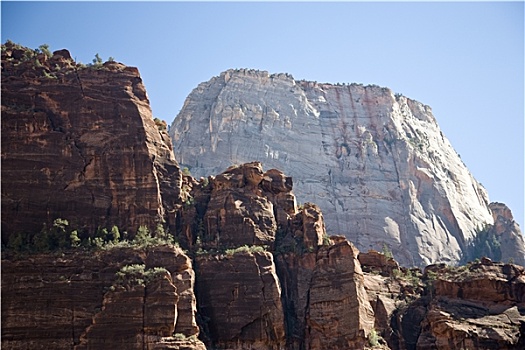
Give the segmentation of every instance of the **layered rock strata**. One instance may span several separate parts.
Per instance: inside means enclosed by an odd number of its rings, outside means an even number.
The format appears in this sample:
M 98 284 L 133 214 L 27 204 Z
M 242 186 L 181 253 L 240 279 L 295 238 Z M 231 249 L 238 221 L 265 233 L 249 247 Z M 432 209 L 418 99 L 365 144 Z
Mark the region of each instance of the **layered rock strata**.
M 472 264 L 456 269 L 451 269 L 445 266 L 430 266 L 426 268 L 426 276 L 432 275 L 432 299 L 427 307 L 427 311 L 422 323 L 422 331 L 417 343 L 417 349 L 433 348 L 438 349 L 463 349 L 467 348 L 484 349 L 522 349 L 525 345 L 525 269 L 521 266 L 509 264 L 494 263 L 488 259 L 484 259 L 479 263 Z
M 485 258 L 478 262 L 455 268 L 444 264 L 427 266 L 423 274 L 416 270 L 400 269 L 391 274 L 365 273 L 365 289 L 374 311 L 375 321 L 375 329 L 390 349 L 521 349 L 525 343 L 525 305 L 523 301 L 525 282 L 525 271 L 522 266 L 492 262 L 490 259 Z M 363 265 L 364 271 L 380 271 L 383 262 L 369 257 L 365 258 L 368 265 Z
M 218 256 L 202 255 L 196 259 L 197 279 L 197 294 L 200 316 L 205 320 L 204 325 L 214 347 L 224 349 L 247 348 L 252 349 L 282 349 L 285 344 L 284 314 L 282 309 L 280 284 L 276 272 L 272 254 L 265 252 L 248 252 L 233 253 L 228 256 Z
M 373 312 L 365 293 L 363 273 L 357 260 L 358 250 L 342 236 L 330 240 L 326 233 L 323 216 L 318 206 L 309 203 L 297 208 L 291 179 L 275 168 L 264 172 L 260 162 L 231 167 L 221 174 L 194 182 L 185 179 L 183 187 L 191 187 L 190 196 L 195 204 L 181 214 L 180 240 L 190 249 L 196 250 L 197 290 L 199 313 L 204 320 L 204 333 L 211 335 L 207 344 L 213 348 L 293 349 L 362 348 L 373 326 Z
M 181 176 L 162 125 L 148 118 L 147 100 L 137 70 L 112 62 L 84 68 L 72 62 L 67 51 L 58 51 L 51 57 L 10 44 L 2 48 L 2 94 L 5 88 L 8 103 L 2 105 L 2 175 L 10 186 L 2 185 L 2 227 L 8 234 L 37 231 L 42 223 L 60 216 L 85 231 L 116 224 L 127 231 L 165 221 L 188 253 L 172 245 L 163 245 L 148 235 L 139 242 L 101 243 L 87 248 L 64 245 L 49 254 L 39 254 L 12 244 L 2 251 L 2 347 L 13 349 L 207 349 L 360 349 L 368 347 L 399 349 L 442 349 L 483 348 L 522 349 L 525 345 L 524 268 L 516 265 L 495 263 L 487 259 L 457 269 L 444 265 L 431 266 L 422 274 L 419 269 L 400 268 L 395 261 L 376 252 L 361 253 L 343 236 L 328 237 L 321 208 L 312 203 L 297 206 L 291 177 L 276 169 L 264 171 L 260 162 L 231 167 L 219 175 L 196 180 L 188 175 Z M 487 237 L 511 237 L 518 232 L 507 207 L 493 203 L 494 224 L 487 227 Z M 76 171 L 84 163 L 82 176 L 70 177 L 69 166 Z M 419 105 L 407 100 L 413 114 Z M 289 75 L 270 79 L 292 81 Z M 286 89 L 275 90 L 286 97 Z M 32 198 L 24 185 L 35 192 Z M 261 128 L 268 128 L 266 116 Z M 292 83 L 290 89 L 302 94 Z M 285 128 L 294 120 L 284 120 Z M 76 75 L 76 86 L 70 75 Z M 18 193 L 11 186 L 20 186 Z
M 330 233 L 344 235 L 361 250 L 380 249 L 386 244 L 401 264 L 411 266 L 424 265 L 434 262 L 458 263 L 465 254 L 480 225 L 493 223 L 486 191 L 472 176 L 439 128 L 430 107 L 378 86 L 336 85 L 294 80 L 289 74 L 269 74 L 265 71 L 243 70 L 229 70 L 196 87 L 188 97 L 170 130 L 177 159 L 197 177 L 215 174 L 231 165 L 256 160 L 263 162 L 265 167 L 281 169 L 294 178 L 296 194 L 301 202 L 314 202 L 321 207 Z M 516 240 L 520 250 L 520 261 L 525 261 L 521 252 L 523 242 Z
M 89 68 L 73 61 L 67 50 L 57 51 L 50 57 L 43 53 L 38 54 L 29 49 L 7 43 L 2 47 L 2 236 L 5 244 L 8 235 L 15 233 L 37 233 L 45 222 L 48 226 L 57 218 L 67 218 L 74 227 L 93 233 L 99 226 L 108 227 L 115 225 L 133 234 L 141 224 L 154 228 L 157 223 L 167 221 L 169 225 L 175 220 L 170 215 L 179 199 L 181 175 L 167 133 L 159 130 L 153 119 L 147 95 L 138 70 L 115 62 L 108 62 Z
M 2 347 L 13 349 L 91 349 L 111 349 L 120 348 L 133 349 L 156 348 L 177 332 L 189 337 L 199 335 L 196 320 L 196 300 L 193 293 L 195 280 L 191 260 L 178 248 L 160 246 L 150 250 L 116 248 L 94 253 L 70 252 L 55 256 L 51 254 L 34 255 L 29 258 L 2 259 Z M 153 280 L 144 284 L 131 279 L 124 284 L 118 282 L 118 272 L 125 266 L 144 265 L 146 271 L 160 266 L 166 271 Z M 172 344 L 177 340 L 171 339 Z
M 520 349 L 524 346 L 525 304 L 525 269 L 517 265 L 494 263 L 487 258 L 457 269 L 444 264 L 430 266 L 425 270 L 401 268 L 394 260 L 376 252 L 361 253 L 343 236 L 327 237 L 322 214 L 313 203 L 296 208 L 290 179 L 276 169 L 264 172 L 260 163 L 250 163 L 198 182 L 186 176 L 184 183 L 188 203 L 181 206 L 178 236 L 195 260 L 195 264 L 178 248 L 160 246 L 138 249 L 115 247 L 88 253 L 80 251 L 55 254 L 17 256 L 4 254 L 2 262 L 2 346 L 15 349 L 31 348 L 82 349 L 90 348 L 205 349 L 363 349 L 369 347 L 397 349 L 461 349 L 468 347 L 483 349 Z M 203 226 L 201 220 L 210 212 L 222 212 L 225 219 L 240 208 L 262 220 L 234 220 L 221 228 L 216 219 Z M 214 198 L 223 198 L 226 205 L 230 196 L 236 198 L 235 205 L 215 206 Z M 272 210 L 261 210 L 260 202 L 271 203 Z M 140 274 L 128 272 L 138 266 L 143 266 Z M 162 268 L 152 277 L 146 277 L 156 268 Z M 256 240 L 259 231 L 266 240 Z

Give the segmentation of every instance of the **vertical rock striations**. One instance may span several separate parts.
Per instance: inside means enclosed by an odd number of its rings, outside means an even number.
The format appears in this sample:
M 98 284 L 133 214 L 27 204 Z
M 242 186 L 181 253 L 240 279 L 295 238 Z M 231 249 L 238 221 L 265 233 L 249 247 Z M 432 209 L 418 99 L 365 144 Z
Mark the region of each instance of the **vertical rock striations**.
M 170 130 L 177 159 L 199 177 L 217 173 L 231 165 L 256 160 L 263 162 L 265 166 L 281 169 L 294 178 L 296 194 L 300 200 L 317 203 L 323 211 L 329 232 L 343 234 L 361 250 L 380 249 L 387 244 L 401 264 L 408 265 L 422 265 L 438 261 L 457 263 L 463 257 L 479 226 L 493 223 L 486 191 L 472 176 L 439 128 L 429 107 L 384 88 L 375 86 L 318 84 L 314 82 L 296 81 L 289 75 L 250 70 L 229 70 L 200 85 L 190 94 Z
M 227 349 L 259 349 L 278 350 L 283 348 L 285 341 L 284 316 L 281 303 L 281 293 L 280 284 L 276 273 L 272 255 L 267 252 L 253 252 L 245 251 L 230 254 L 226 256 L 216 256 L 202 255 L 196 259 L 197 279 L 197 288 L 200 316 L 205 320 L 204 324 L 214 348 Z
M 297 206 L 292 178 L 275 169 L 264 171 L 260 161 L 232 166 L 220 174 L 197 180 L 179 171 L 163 124 L 153 120 L 138 70 L 113 62 L 85 67 L 74 63 L 66 50 L 56 51 L 51 57 L 8 42 L 2 49 L 2 239 L 9 243 L 2 246 L 2 347 L 12 349 L 225 349 L 296 350 L 385 348 L 400 349 L 522 349 L 525 345 L 525 269 L 518 265 L 494 263 L 486 258 L 459 268 L 436 264 L 424 270 L 400 268 L 397 262 L 373 250 L 363 254 L 343 236 L 328 236 L 321 207 L 311 203 Z M 230 71 L 198 87 L 188 99 L 174 133 L 178 147 L 188 146 L 181 156 L 199 172 L 222 166 L 221 153 L 229 155 L 227 162 L 259 157 L 297 172 L 303 198 L 313 197 L 327 209 L 331 230 L 340 230 L 365 247 L 387 245 L 408 264 L 434 260 L 441 253 L 446 261 L 456 262 L 465 251 L 510 257 L 521 262 L 523 240 L 508 208 L 498 203 L 487 204 L 486 195 L 468 173 L 438 129 L 427 107 L 377 87 L 322 85 L 295 81 L 289 76 L 250 71 Z M 121 235 L 111 229 L 112 243 L 100 227 L 115 225 L 132 232 L 140 225 L 150 226 L 167 221 L 171 234 L 158 227 L 153 238 L 142 228 L 134 241 L 118 242 Z M 206 118 L 205 139 L 190 138 L 202 116 Z M 34 236 L 31 247 L 24 246 L 45 222 L 55 226 Z M 169 242 L 175 234 L 186 252 Z M 66 218 L 78 231 L 66 231 L 67 222 L 56 218 Z M 105 236 L 88 239 L 95 230 Z
M 196 252 L 197 297 L 204 334 L 209 335 L 208 344 L 211 348 L 244 349 L 324 349 L 363 348 L 374 323 L 374 315 L 364 288 L 364 277 L 357 259 L 358 250 L 342 236 L 332 241 L 327 237 L 322 213 L 316 205 L 308 203 L 298 209 L 292 191 L 292 180 L 276 169 L 263 171 L 261 163 L 253 162 L 237 166 L 233 166 L 215 177 L 211 176 L 198 182 L 185 181 L 185 186 L 192 187 L 189 196 L 194 203 L 193 207 L 188 207 L 182 212 L 179 236 L 181 242 Z
M 160 221 L 174 221 L 170 214 L 179 200 L 180 174 L 167 133 L 159 130 L 153 119 L 145 89 L 137 69 L 114 62 L 107 62 L 100 66 L 86 67 L 74 62 L 66 50 L 56 51 L 51 58 L 42 53 L 37 55 L 31 50 L 7 43 L 2 49 L 2 233 L 4 243 L 10 233 L 37 233 L 44 223 L 50 224 L 56 218 L 68 219 L 72 225 L 92 232 L 100 226 L 116 225 L 133 233 L 141 224 L 153 227 Z
M 180 249 L 164 246 L 160 246 L 150 250 L 122 248 L 115 248 L 94 253 L 71 252 L 56 256 L 49 254 L 36 255 L 24 259 L 2 260 L 2 348 L 17 349 L 39 348 L 70 349 L 113 349 L 117 348 L 136 349 L 152 348 L 166 342 L 176 332 L 188 337 L 199 335 L 196 323 L 196 305 L 193 293 L 195 279 L 187 280 L 189 291 L 181 286 L 179 275 L 187 273 L 193 276 L 192 262 Z M 150 275 L 155 268 L 163 268 L 158 274 Z

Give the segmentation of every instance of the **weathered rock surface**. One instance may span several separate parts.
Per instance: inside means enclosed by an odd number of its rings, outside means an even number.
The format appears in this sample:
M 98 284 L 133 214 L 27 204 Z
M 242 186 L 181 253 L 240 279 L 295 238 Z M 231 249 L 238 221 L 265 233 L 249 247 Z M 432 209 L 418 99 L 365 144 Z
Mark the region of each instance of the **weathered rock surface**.
M 522 349 L 525 341 L 525 306 L 523 302 L 525 283 L 525 269 L 521 266 L 509 264 L 495 263 L 484 257 L 481 262 L 455 268 L 443 264 L 427 266 L 423 275 L 414 270 L 401 269 L 388 276 L 380 273 L 374 265 L 363 265 L 363 269 L 372 272 L 365 274 L 365 289 L 374 311 L 375 329 L 384 339 L 390 349 Z
M 218 175 L 196 180 L 180 172 L 161 121 L 152 121 L 145 92 L 137 70 L 112 61 L 86 69 L 72 62 L 68 50 L 57 51 L 50 57 L 10 44 L 2 48 L 2 234 L 37 232 L 43 224 L 59 217 L 68 219 L 72 227 L 87 231 L 114 224 L 132 232 L 140 225 L 151 226 L 164 220 L 188 253 L 169 245 L 150 245 L 146 248 L 123 248 L 127 244 L 90 250 L 67 245 L 45 255 L 20 247 L 24 239 L 2 251 L 2 347 L 10 349 L 249 349 L 361 349 L 369 346 L 379 349 L 441 349 L 482 348 L 521 349 L 525 347 L 525 268 L 516 265 L 495 263 L 489 259 L 457 269 L 442 265 L 428 267 L 423 276 L 418 268 L 408 270 L 373 250 L 363 254 L 343 236 L 328 236 L 321 207 L 311 203 L 297 206 L 291 178 L 275 168 L 265 172 L 260 161 L 232 167 Z M 361 246 L 387 245 L 406 262 L 412 262 L 413 242 L 406 237 L 415 229 L 416 255 L 422 261 L 435 259 L 418 244 L 435 243 L 423 240 L 438 231 L 454 249 L 444 252 L 447 262 L 455 259 L 454 241 L 461 249 L 469 244 L 469 215 L 482 213 L 478 222 L 488 222 L 483 231 L 490 248 L 519 260 L 519 230 L 508 208 L 496 202 L 490 205 L 494 221 L 485 220 L 486 196 L 464 169 L 453 160 L 455 180 L 447 184 L 444 168 L 436 170 L 451 149 L 443 138 L 442 151 L 424 142 L 424 131 L 434 143 L 437 130 L 426 107 L 377 87 L 319 85 L 295 81 L 288 75 L 269 76 L 260 72 L 227 72 L 208 87 L 217 89 L 215 98 L 204 85 L 200 92 L 217 113 L 231 116 L 218 124 L 210 118 L 209 138 L 218 153 L 226 139 L 236 156 L 234 137 L 224 130 L 252 132 L 254 155 L 264 147 L 272 161 L 282 157 L 314 177 L 299 180 L 300 186 L 323 197 L 337 215 L 344 213 L 349 235 L 359 233 Z M 240 100 L 233 108 L 226 103 L 242 88 L 249 76 L 258 92 L 261 80 L 267 84 L 266 97 Z M 331 163 L 328 179 L 317 177 L 317 167 Z M 300 136 L 292 145 L 283 128 Z M 470 184 L 479 196 L 479 206 L 472 203 Z M 186 107 L 195 110 L 202 107 L 189 98 Z M 320 149 L 311 142 L 323 131 Z M 273 139 L 276 134 L 286 141 L 282 149 Z M 250 129 L 250 118 L 258 120 L 259 130 Z M 387 220 L 383 231 L 373 215 Z M 432 220 L 436 224 L 433 232 L 422 230 Z M 397 247 L 391 242 L 411 243 L 409 249 Z M 385 232 L 390 238 L 377 238 L 373 232 Z M 455 196 L 464 195 L 467 201 L 458 204 Z M 270 99 L 262 111 L 256 105 Z M 288 104 L 290 92 L 298 102 Z M 264 133 L 273 137 L 261 141 Z M 425 163 L 434 151 L 432 162 Z
M 360 263 L 363 268 L 363 271 L 370 272 L 374 272 L 379 273 L 384 276 L 391 276 L 394 270 L 399 270 L 399 264 L 392 257 L 388 257 L 374 250 L 370 250 L 366 253 L 360 251 L 358 258 Z
M 284 315 L 281 303 L 281 290 L 272 255 L 267 252 L 241 252 L 227 256 L 202 255 L 196 258 L 197 280 L 197 288 L 200 316 L 205 320 L 204 325 L 209 333 L 212 348 L 229 349 L 282 349 L 285 344 Z
M 191 260 L 179 249 L 167 247 L 156 247 L 153 251 L 117 248 L 107 251 L 99 251 L 94 254 L 85 252 L 65 253 L 58 255 L 35 255 L 21 259 L 2 260 L 2 347 L 13 349 L 91 349 L 113 349 L 117 348 L 136 349 L 148 348 L 162 341 L 163 337 L 171 337 L 175 331 L 189 337 L 197 334 L 195 296 L 183 298 L 178 292 L 193 294 L 194 280 L 181 280 L 180 275 L 193 275 Z M 116 273 L 123 267 L 136 264 L 144 264 L 146 268 L 163 267 L 168 271 L 149 283 L 124 286 L 116 284 L 117 278 Z M 190 284 L 189 291 L 184 289 L 183 284 Z
M 192 205 L 186 205 L 183 213 L 179 215 L 181 219 L 178 232 L 179 240 L 186 246 L 191 247 L 198 246 L 205 249 L 236 247 L 244 245 L 256 245 L 273 247 L 279 230 L 281 235 L 290 227 L 292 219 L 298 216 L 295 197 L 292 193 L 291 178 L 287 177 L 281 172 L 275 169 L 264 172 L 261 163 L 253 162 L 238 166 L 233 166 L 215 177 L 210 177 L 197 182 L 186 181 L 182 188 L 188 188 L 189 192 L 188 197 Z
M 493 202 L 489 204 L 494 221 L 493 230 L 498 242 L 501 255 L 501 260 L 508 261 L 525 266 L 525 247 L 524 238 L 519 226 L 514 220 L 511 210 L 505 205 L 505 204 Z
M 318 253 L 316 265 L 313 272 L 309 294 L 309 302 L 307 318 L 307 349 L 324 349 L 329 348 L 336 349 L 363 348 L 366 344 L 366 340 L 374 324 L 374 316 L 373 311 L 368 301 L 364 286 L 364 278 L 357 259 L 358 251 L 350 242 L 343 242 L 334 246 L 321 249 Z
M 218 173 L 231 165 L 257 160 L 263 162 L 265 167 L 281 169 L 294 178 L 296 195 L 301 202 L 313 202 L 321 206 L 330 234 L 343 234 L 361 250 L 380 249 L 387 244 L 401 264 L 411 266 L 424 265 L 435 262 L 457 263 L 465 255 L 468 244 L 474 238 L 476 227 L 493 222 L 486 191 L 472 176 L 439 128 L 429 106 L 376 86 L 319 84 L 314 82 L 296 81 L 289 75 L 250 70 L 229 70 L 192 90 L 170 130 L 176 158 L 198 177 Z M 516 239 L 519 249 L 517 255 L 522 254 L 523 243 Z
M 283 288 L 284 297 L 283 301 L 287 317 L 288 349 L 332 349 L 363 348 L 367 343 L 367 337 L 374 326 L 374 314 L 367 297 L 364 286 L 364 278 L 357 260 L 357 249 L 346 240 L 331 246 L 321 246 L 317 252 L 298 254 L 289 252 L 277 255 L 277 266 Z
M 510 264 L 494 263 L 487 259 L 482 259 L 481 263 L 472 264 L 456 269 L 443 266 L 429 266 L 426 270 L 426 275 L 433 274 L 435 279 L 433 283 L 433 298 L 428 306 L 428 310 L 422 323 L 422 332 L 417 343 L 417 349 L 463 349 L 467 348 L 482 349 L 522 349 L 525 345 L 525 267 Z
M 233 349 L 257 348 L 262 349 L 286 348 L 291 349 L 328 349 L 363 348 L 373 325 L 373 312 L 364 290 L 364 278 L 357 258 L 358 250 L 343 237 L 335 237 L 332 241 L 327 237 L 322 213 L 316 205 L 309 203 L 297 208 L 291 179 L 275 168 L 264 172 L 260 163 L 253 162 L 230 168 L 223 173 L 199 182 L 186 181 L 194 205 L 180 215 L 182 222 L 180 234 L 181 241 L 198 251 L 196 259 L 198 299 L 200 314 L 204 321 L 204 334 L 210 334 L 209 344 L 213 347 Z M 266 253 L 250 253 L 261 250 L 261 245 L 274 252 L 276 262 Z M 268 203 L 263 209 L 259 203 Z M 247 247 L 233 249 L 241 244 Z
M 179 202 L 180 174 L 167 133 L 159 130 L 153 119 L 146 92 L 137 69 L 111 61 L 98 67 L 84 67 L 72 61 L 67 50 L 56 51 L 52 58 L 44 54 L 34 55 L 32 50 L 7 44 L 2 50 L 2 236 L 5 244 L 8 235 L 15 233 L 37 233 L 44 223 L 51 224 L 55 218 L 65 218 L 75 227 L 92 233 L 98 226 L 107 227 L 117 225 L 133 234 L 141 224 L 152 227 L 165 220 L 170 226 L 175 219 L 169 214 L 175 209 L 173 204 Z

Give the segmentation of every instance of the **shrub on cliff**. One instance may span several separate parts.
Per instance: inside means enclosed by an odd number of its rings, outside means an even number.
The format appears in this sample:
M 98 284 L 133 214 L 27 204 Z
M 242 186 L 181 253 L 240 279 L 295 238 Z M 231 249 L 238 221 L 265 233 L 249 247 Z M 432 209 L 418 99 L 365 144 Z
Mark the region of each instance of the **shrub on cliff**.
M 93 62 L 92 66 L 94 67 L 98 67 L 102 66 L 103 62 L 102 58 L 100 57 L 98 53 L 97 54 L 96 52 L 95 57 L 92 61 Z
M 43 44 L 39 46 L 39 50 L 43 53 L 48 57 L 52 57 L 52 55 L 49 49 L 49 45 L 47 44 Z
M 155 124 L 157 127 L 159 131 L 166 131 L 167 129 L 167 123 L 165 121 L 155 117 L 154 120 Z
M 144 264 L 132 264 L 123 266 L 116 274 L 116 279 L 113 285 L 119 285 L 127 288 L 139 285 L 145 286 L 154 281 L 164 276 L 169 273 L 167 269 L 162 267 L 156 267 L 149 269 L 146 268 Z
M 225 254 L 228 256 L 232 256 L 236 254 L 243 253 L 250 253 L 248 254 L 254 253 L 267 251 L 266 250 L 264 246 L 252 246 L 244 245 L 239 247 L 231 249 L 226 249 Z
M 83 233 L 77 229 L 73 229 L 69 224 L 68 220 L 59 218 L 55 219 L 51 227 L 45 224 L 40 232 L 34 235 L 21 233 L 10 235 L 5 245 L 2 245 L 2 250 L 8 252 L 17 254 L 24 253 L 49 253 L 62 251 L 72 249 L 108 249 L 129 247 L 140 248 L 145 248 L 162 245 L 166 245 L 178 247 L 173 236 L 168 232 L 166 232 L 162 224 L 158 224 L 153 235 L 146 226 L 139 227 L 137 233 L 132 241 L 125 240 L 120 232 L 118 226 L 114 225 L 109 229 L 99 226 L 94 235 L 90 236 L 85 232 Z
M 34 251 L 41 252 L 48 252 L 62 249 L 66 249 L 71 247 L 70 234 L 66 231 L 69 225 L 69 221 L 59 218 L 54 220 L 53 225 L 48 229 L 45 224 L 41 232 L 33 237 L 32 247 Z

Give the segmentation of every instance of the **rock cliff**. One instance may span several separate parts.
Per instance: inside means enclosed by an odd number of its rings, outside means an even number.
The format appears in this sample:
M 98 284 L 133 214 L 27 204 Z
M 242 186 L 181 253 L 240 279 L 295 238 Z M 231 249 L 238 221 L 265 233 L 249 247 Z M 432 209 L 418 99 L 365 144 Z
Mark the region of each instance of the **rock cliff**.
M 49 225 L 57 218 L 68 218 L 71 224 L 89 233 L 100 227 L 115 225 L 133 234 L 140 225 L 154 226 L 156 222 L 173 221 L 170 215 L 179 199 L 180 174 L 167 133 L 159 130 L 153 119 L 146 92 L 137 69 L 112 61 L 90 67 L 75 63 L 67 50 L 59 50 L 50 56 L 10 43 L 2 46 L 2 171 L 2 237 L 5 244 L 8 234 L 38 232 L 44 223 Z
M 390 248 L 400 263 L 409 266 L 421 266 L 435 262 L 457 263 L 464 257 L 480 226 L 493 223 L 487 192 L 472 176 L 439 128 L 430 107 L 378 86 L 336 85 L 294 80 L 290 75 L 243 69 L 227 71 L 201 84 L 191 92 L 170 130 L 177 159 L 197 177 L 215 174 L 231 165 L 257 160 L 263 162 L 265 167 L 282 169 L 295 180 L 295 194 L 301 202 L 313 202 L 321 206 L 329 233 L 344 235 L 361 250 Z M 504 254 L 503 261 L 519 254 L 518 263 L 525 263 L 522 240 L 515 238 L 519 253 Z
M 86 252 L 67 252 L 55 255 L 51 254 L 33 255 L 29 258 L 2 259 L 2 347 L 13 349 L 104 349 L 117 348 L 136 349 L 169 348 L 160 346 L 165 343 L 176 344 L 177 339 L 170 339 L 175 332 L 189 338 L 198 335 L 196 320 L 196 300 L 193 292 L 195 280 L 191 260 L 179 249 L 158 246 L 153 249 L 118 248 L 94 253 Z M 163 268 L 157 274 L 153 274 L 156 268 Z
M 239 348 L 264 349 L 324 349 L 363 348 L 373 327 L 374 316 L 364 288 L 364 276 L 357 260 L 358 250 L 343 237 L 331 239 L 327 236 L 322 213 L 316 205 L 310 203 L 298 208 L 292 191 L 292 180 L 276 169 L 264 172 L 260 162 L 231 167 L 221 174 L 193 182 L 185 177 L 183 187 L 191 186 L 190 195 L 195 205 L 181 213 L 181 225 L 178 233 L 180 242 L 189 249 L 196 251 L 197 298 L 199 302 L 199 313 L 204 320 L 203 326 L 210 338 L 207 344 L 213 348 L 235 349 Z
M 423 349 L 431 347 L 435 349 L 517 349 L 525 347 L 525 269 L 521 266 L 493 262 L 485 258 L 479 263 L 472 264 L 456 269 L 444 266 L 430 266 L 426 268 L 425 273 L 427 278 L 431 277 L 431 298 L 421 324 L 421 333 L 417 342 L 417 348 Z
M 361 252 L 343 236 L 328 236 L 321 207 L 311 203 L 297 205 L 292 178 L 277 169 L 264 170 L 260 161 L 231 166 L 220 174 L 196 179 L 179 170 L 162 124 L 152 120 L 137 70 L 112 62 L 85 67 L 73 63 L 65 49 L 51 56 L 11 44 L 2 47 L 2 104 L 2 233 L 9 243 L 2 246 L 1 347 L 12 349 L 232 349 L 340 350 L 345 349 L 446 349 L 483 348 L 522 349 L 525 345 L 525 270 L 522 266 L 493 262 L 488 258 L 456 268 L 444 264 L 429 266 L 424 270 L 403 268 L 392 258 L 375 251 Z M 512 237 L 519 233 L 508 208 L 501 204 L 491 204 L 495 222 L 478 229 L 490 252 L 502 252 L 512 246 Z M 132 231 L 132 235 L 119 235 L 119 228 Z M 52 224 L 40 232 L 42 223 Z M 110 232 L 97 228 L 113 226 Z

